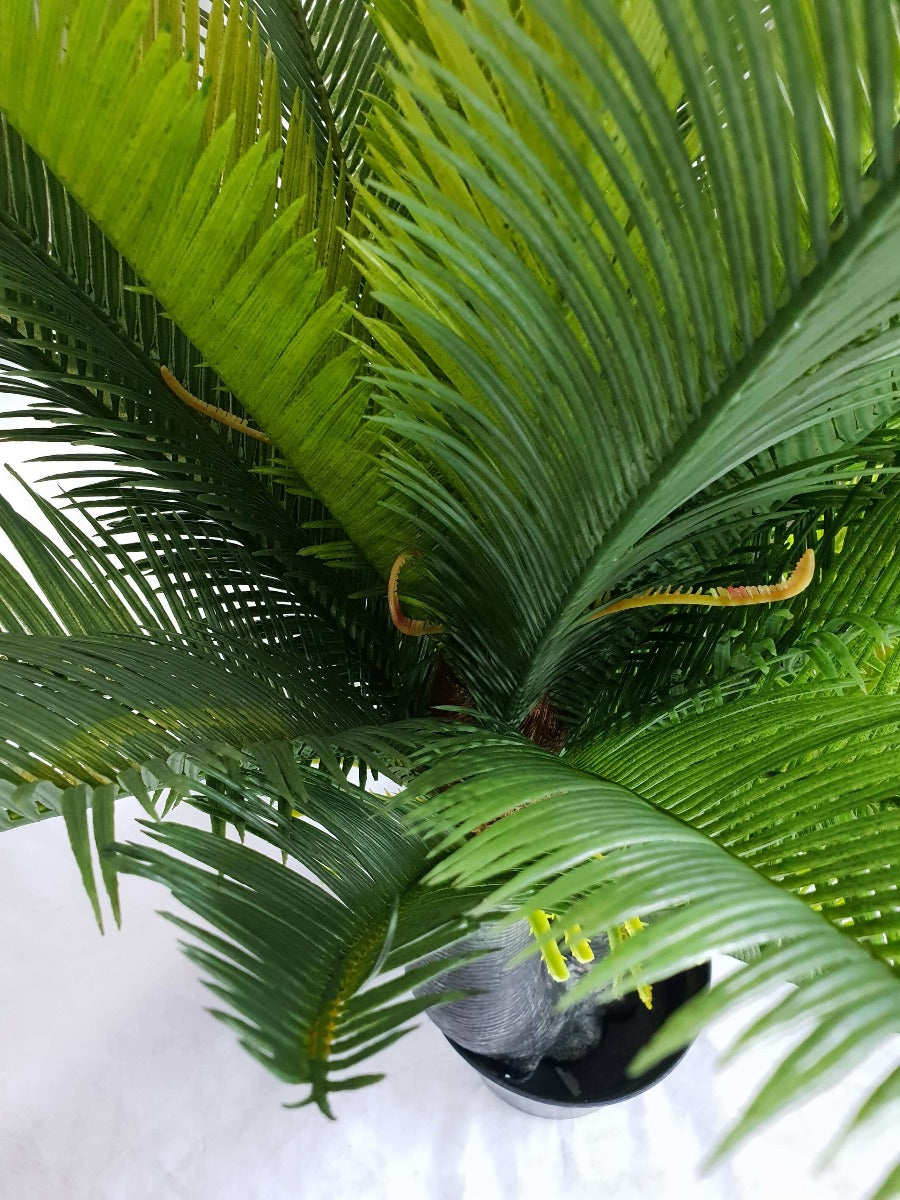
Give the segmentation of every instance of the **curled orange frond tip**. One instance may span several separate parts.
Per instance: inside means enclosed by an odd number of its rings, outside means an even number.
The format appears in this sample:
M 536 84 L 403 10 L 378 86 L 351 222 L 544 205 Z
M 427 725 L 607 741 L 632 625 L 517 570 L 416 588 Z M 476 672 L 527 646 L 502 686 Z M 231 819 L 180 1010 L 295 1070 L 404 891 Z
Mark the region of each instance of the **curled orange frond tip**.
M 443 632 L 444 628 L 443 624 L 433 623 L 407 617 L 401 606 L 398 593 L 398 584 L 400 572 L 405 563 L 418 555 L 406 552 L 399 555 L 394 562 L 390 573 L 388 585 L 388 606 L 392 622 L 397 629 L 406 636 L 417 637 Z

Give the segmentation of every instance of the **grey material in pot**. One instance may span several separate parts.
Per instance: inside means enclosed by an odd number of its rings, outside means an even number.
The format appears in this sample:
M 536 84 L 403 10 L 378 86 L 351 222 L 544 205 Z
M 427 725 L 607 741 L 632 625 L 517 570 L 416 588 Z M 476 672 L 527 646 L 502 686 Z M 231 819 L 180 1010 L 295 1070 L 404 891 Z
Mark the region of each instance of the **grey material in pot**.
M 485 951 L 479 958 L 452 969 L 414 990 L 416 995 L 468 990 L 478 993 L 429 1009 L 429 1016 L 439 1029 L 457 1045 L 481 1055 L 505 1060 L 518 1078 L 527 1078 L 545 1056 L 564 1061 L 578 1060 L 598 1044 L 602 1034 L 602 997 L 597 993 L 562 1013 L 557 1007 L 563 996 L 591 966 L 568 958 L 569 980 L 555 982 L 538 952 L 513 965 L 512 960 L 522 951 L 536 946 L 527 922 L 506 925 L 489 924 L 457 944 L 423 961 L 437 961 L 473 951 Z M 590 941 L 596 959 L 609 952 L 606 938 Z

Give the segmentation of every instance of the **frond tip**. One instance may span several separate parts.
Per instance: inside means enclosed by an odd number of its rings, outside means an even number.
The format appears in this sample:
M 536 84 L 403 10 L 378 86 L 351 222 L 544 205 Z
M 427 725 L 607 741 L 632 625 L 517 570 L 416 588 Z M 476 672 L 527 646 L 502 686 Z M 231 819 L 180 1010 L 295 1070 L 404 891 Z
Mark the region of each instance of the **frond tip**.
M 402 553 L 395 559 L 390 573 L 388 587 L 388 603 L 391 619 L 395 627 L 402 633 L 408 636 L 417 637 L 444 632 L 444 625 L 437 623 L 429 623 L 423 620 L 408 618 L 401 607 L 398 592 L 398 584 L 400 572 L 405 563 L 416 555 L 409 553 Z
M 790 599 L 804 591 L 812 581 L 815 569 L 815 556 L 812 548 L 805 551 L 791 574 L 784 580 L 776 584 L 753 586 L 719 587 L 708 593 L 654 591 L 649 591 L 633 597 L 623 598 L 589 614 L 587 620 L 591 621 L 632 609 L 655 606 L 694 605 L 713 607 L 728 607 L 756 605 Z

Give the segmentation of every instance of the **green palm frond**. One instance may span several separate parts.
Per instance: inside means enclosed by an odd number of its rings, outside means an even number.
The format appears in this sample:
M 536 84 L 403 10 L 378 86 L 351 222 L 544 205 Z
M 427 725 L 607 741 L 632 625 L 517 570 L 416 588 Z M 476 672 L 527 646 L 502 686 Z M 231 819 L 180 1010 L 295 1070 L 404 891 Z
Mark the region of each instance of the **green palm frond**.
M 298 110 L 285 132 L 274 58 L 262 59 L 257 27 L 239 5 L 212 10 L 201 63 L 182 54 L 182 21 L 141 45 L 151 8 L 149 0 L 107 5 L 104 0 L 46 0 L 37 13 L 27 0 L 15 0 L 0 13 L 0 104 L 12 125 L 97 224 L 236 397 L 269 434 L 284 458 L 328 505 L 334 517 L 379 567 L 388 565 L 399 537 L 394 519 L 370 520 L 371 507 L 387 494 L 374 464 L 381 437 L 364 420 L 371 389 L 358 378 L 359 352 L 342 337 L 361 289 L 359 272 L 340 247 L 347 226 L 344 177 L 328 165 L 317 171 L 315 138 Z M 183 12 L 195 24 L 199 0 L 187 0 Z M 62 30 L 66 29 L 66 54 L 59 59 Z M 205 86 L 196 88 L 199 64 Z
M 0 116 L 0 305 L 0 390 L 30 402 L 27 409 L 5 413 L 2 420 L 13 437 L 27 420 L 29 441 L 64 444 L 55 469 L 79 504 L 101 513 L 106 524 L 129 523 L 128 509 L 177 512 L 199 542 L 226 529 L 282 579 L 313 611 L 338 628 L 357 658 L 357 673 L 395 688 L 422 650 L 388 636 L 381 588 L 372 569 L 360 565 L 339 575 L 318 560 L 320 553 L 330 554 L 336 534 L 327 510 L 289 470 L 282 470 L 267 448 L 194 414 L 162 384 L 157 362 L 166 361 L 199 397 L 240 416 L 240 408 L 188 339 L 138 283 L 136 276 L 67 192 Z M 98 452 L 109 466 L 97 467 Z
M 806 5 L 660 1 L 640 8 L 668 43 L 651 54 L 613 4 L 538 0 L 514 12 L 503 0 L 471 0 L 462 12 L 448 0 L 422 0 L 415 5 L 430 34 L 431 50 L 395 40 L 394 96 L 402 117 L 378 119 L 371 141 L 376 199 L 366 206 L 377 245 L 360 244 L 381 298 L 418 349 L 382 371 L 389 426 L 404 442 L 391 453 L 392 478 L 409 503 L 423 542 L 421 594 L 447 626 L 446 652 L 482 707 L 516 723 L 566 672 L 594 634 L 583 624 L 588 608 L 602 593 L 625 586 L 679 538 L 702 539 L 722 522 L 718 482 L 741 483 L 743 514 L 807 490 L 795 477 L 772 479 L 772 466 L 843 449 L 850 465 L 854 443 L 899 410 L 896 258 L 900 250 L 900 200 L 893 153 L 898 45 L 889 4 Z
M 329 1094 L 377 1082 L 379 1075 L 346 1075 L 347 1071 L 409 1031 L 409 1021 L 436 1002 L 434 995 L 410 999 L 408 991 L 446 969 L 447 961 L 420 964 L 423 955 L 452 944 L 475 926 L 465 916 L 475 894 L 445 889 L 422 889 L 418 881 L 426 866 L 426 845 L 406 831 L 380 800 L 295 762 L 289 747 L 279 747 L 261 762 L 265 783 L 256 789 L 245 780 L 239 800 L 229 799 L 232 779 L 203 764 L 203 782 L 193 786 L 192 802 L 216 816 L 238 817 L 248 831 L 285 855 L 284 866 L 256 850 L 171 821 L 148 828 L 149 836 L 163 848 L 117 847 L 116 868 L 166 884 L 173 896 L 208 924 L 200 925 L 170 917 L 189 937 L 184 950 L 203 971 L 208 988 L 228 1007 L 213 1014 L 237 1032 L 243 1046 L 284 1082 L 310 1086 L 308 1099 L 330 1117 Z M 297 872 L 298 865 L 314 873 L 314 880 Z
M 894 787 L 900 701 L 893 695 L 834 699 L 808 690 L 787 697 L 734 706 L 731 712 L 689 719 L 669 731 L 652 731 L 579 756 L 578 763 L 604 772 L 603 780 L 530 745 L 485 735 L 462 735 L 416 783 L 427 799 L 414 817 L 433 836 L 442 830 L 441 859 L 428 878 L 438 884 L 491 888 L 484 906 L 515 905 L 515 918 L 538 906 L 559 913 L 561 928 L 577 923 L 590 937 L 638 913 L 650 923 L 589 972 L 565 1000 L 572 1003 L 593 989 L 613 985 L 625 990 L 658 980 L 719 950 L 734 952 L 764 946 L 753 962 L 679 1011 L 640 1055 L 631 1068 L 640 1071 L 691 1039 L 705 1022 L 751 997 L 769 1006 L 738 1044 L 742 1048 L 773 1029 L 800 1034 L 796 1045 L 718 1148 L 721 1153 L 784 1107 L 842 1074 L 900 1031 L 900 953 L 895 860 L 900 841 L 900 808 L 885 800 Z M 797 985 L 790 998 L 773 1000 L 772 982 L 786 979 Z
M 4 558 L 0 640 L 4 742 L 0 755 L 0 775 L 15 784 L 46 778 L 61 784 L 110 783 L 119 772 L 168 753 L 219 740 L 240 747 L 254 742 L 330 733 L 365 723 L 378 708 L 362 689 L 354 688 L 339 647 L 315 618 L 285 602 L 285 595 L 244 556 L 204 563 L 204 548 L 192 542 L 173 547 L 158 525 L 130 550 L 90 537 L 44 502 L 43 508 L 62 544 L 39 532 L 5 500 L 0 500 L 4 531 L 35 584 Z
M 242 747 L 299 738 L 338 771 L 332 743 L 343 731 L 391 714 L 390 700 L 362 685 L 354 659 L 332 628 L 293 599 L 278 577 L 269 577 L 243 548 L 221 535 L 200 540 L 169 514 L 131 513 L 130 538 L 113 535 L 81 509 L 79 525 L 34 493 L 30 496 L 54 534 L 48 537 L 18 513 L 12 503 L 0 497 L 0 523 L 16 557 L 0 558 L 0 832 L 62 814 L 79 869 L 101 929 L 100 905 L 91 860 L 91 836 L 99 849 L 113 840 L 113 805 L 118 796 L 134 795 L 155 819 L 161 792 L 177 790 L 172 764 L 208 745 L 237 754 Z M 115 870 L 111 860 L 101 860 L 101 875 L 118 923 L 119 905 Z
M 238 416 L 244 415 L 234 398 L 122 258 L 57 179 L 11 127 L 0 112 L 0 284 L 2 288 L 3 346 L 20 350 L 23 375 L 31 365 L 33 379 L 64 383 L 99 396 L 100 404 L 85 394 L 82 416 L 135 421 L 134 441 L 140 431 L 171 456 L 175 446 L 188 457 L 223 458 L 251 469 L 266 461 L 263 447 L 203 421 L 177 403 L 159 377 L 159 363 L 164 362 L 202 399 Z M 115 429 L 97 427 L 95 435 L 111 438 Z M 25 346 L 35 354 L 30 361 L 24 353 Z

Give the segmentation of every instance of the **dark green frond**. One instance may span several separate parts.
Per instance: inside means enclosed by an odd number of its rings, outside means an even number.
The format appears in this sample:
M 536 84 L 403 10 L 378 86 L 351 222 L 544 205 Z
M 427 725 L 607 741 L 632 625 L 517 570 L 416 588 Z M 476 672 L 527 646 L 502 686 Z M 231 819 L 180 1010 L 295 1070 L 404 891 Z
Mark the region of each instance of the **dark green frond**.
M 2 499 L 3 528 L 37 586 L 4 559 L 0 679 L 4 740 L 0 758 L 0 776 L 15 783 L 46 778 L 62 783 L 107 783 L 123 770 L 176 750 L 219 740 L 240 747 L 253 742 L 333 733 L 370 721 L 377 703 L 354 683 L 327 633 L 314 619 L 292 609 L 282 593 L 247 560 L 232 560 L 232 571 L 224 572 L 221 559 L 204 564 L 205 546 L 168 543 L 157 527 L 137 548 L 146 558 L 137 567 L 126 548 L 96 542 L 45 503 L 44 509 L 63 545 L 44 536 Z M 189 586 L 182 589 L 181 562 L 185 562 Z
M 292 110 L 295 95 L 299 95 L 315 136 L 319 161 L 322 167 L 330 156 L 336 168 L 352 176 L 362 163 L 360 136 L 372 98 L 381 93 L 386 50 L 364 0 L 249 0 L 266 39 L 272 48 L 280 70 L 285 109 Z
M 446 968 L 447 962 L 416 966 L 426 949 L 450 945 L 474 926 L 464 917 L 473 898 L 445 889 L 423 897 L 417 883 L 425 867 L 425 844 L 407 834 L 379 800 L 327 778 L 322 772 L 291 763 L 287 771 L 296 791 L 284 789 L 284 752 L 280 758 L 282 786 L 272 795 L 273 778 L 268 775 L 266 801 L 247 789 L 236 806 L 213 773 L 207 773 L 196 802 L 209 811 L 229 816 L 237 812 L 248 830 L 286 855 L 283 865 L 254 849 L 172 822 L 147 828 L 151 838 L 163 848 L 119 847 L 114 859 L 119 870 L 163 882 L 176 898 L 205 922 L 204 926 L 170 917 L 189 937 L 184 950 L 203 971 L 208 988 L 227 1006 L 212 1013 L 236 1032 L 244 1048 L 287 1084 L 310 1086 L 308 1099 L 330 1116 L 330 1093 L 375 1082 L 382 1077 L 345 1073 L 409 1030 L 409 1021 L 435 1002 L 434 995 L 412 999 L 408 990 Z M 297 872 L 298 865 L 314 873 L 314 880 Z
M 161 791 L 179 792 L 178 772 L 170 765 L 208 745 L 238 756 L 242 747 L 299 738 L 338 770 L 332 745 L 342 731 L 390 714 L 354 674 L 343 645 L 326 624 L 295 604 L 279 580 L 268 577 L 245 551 L 222 537 L 197 541 L 175 518 L 148 514 L 130 525 L 137 539 L 118 540 L 81 510 L 81 527 L 32 494 L 56 538 L 42 534 L 0 497 L 1 526 L 24 570 L 5 557 L 0 565 L 0 831 L 58 814 L 64 817 L 75 857 L 99 922 L 100 912 L 91 858 L 91 840 L 100 848 L 113 841 L 113 804 L 120 795 L 134 795 L 155 818 Z M 101 876 L 118 922 L 118 894 L 113 863 L 101 858 Z

